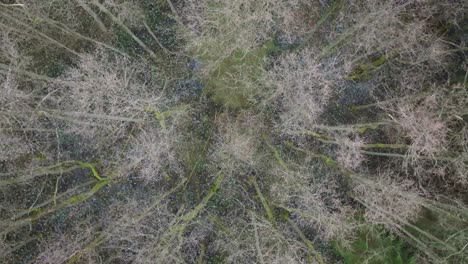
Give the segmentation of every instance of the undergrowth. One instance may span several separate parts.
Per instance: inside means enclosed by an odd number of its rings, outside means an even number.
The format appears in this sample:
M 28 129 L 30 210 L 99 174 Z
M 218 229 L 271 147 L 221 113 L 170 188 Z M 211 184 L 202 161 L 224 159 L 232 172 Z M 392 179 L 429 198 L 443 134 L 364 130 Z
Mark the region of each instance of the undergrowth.
M 0 2 L 0 263 L 419 263 L 464 263 L 468 261 L 468 182 L 467 5 L 466 1 L 416 1 L 336 0 L 332 1 L 230 0 L 84 0 L 62 1 L 9 0 Z

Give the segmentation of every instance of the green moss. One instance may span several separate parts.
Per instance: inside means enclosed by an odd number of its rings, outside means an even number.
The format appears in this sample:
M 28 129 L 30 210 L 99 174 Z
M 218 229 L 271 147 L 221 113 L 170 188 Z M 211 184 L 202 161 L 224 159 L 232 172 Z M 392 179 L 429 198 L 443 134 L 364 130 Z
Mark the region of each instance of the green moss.
M 260 188 L 255 179 L 256 178 L 251 178 L 251 182 L 252 182 L 256 190 L 257 196 L 261 202 L 263 206 L 269 221 L 274 225 L 275 223 L 275 217 L 272 210 L 271 209 L 267 200 L 263 194 L 262 193 Z
M 211 141 L 210 139 L 205 141 L 199 138 L 193 138 L 189 144 L 185 144 L 181 151 L 185 166 L 190 172 L 191 170 L 191 175 L 195 175 L 199 174 L 203 172 L 203 164 L 207 163 L 206 151 L 208 146 L 210 145 Z
M 212 255 L 208 255 L 208 257 L 206 261 L 207 264 L 221 264 L 226 263 L 226 258 L 230 255 L 226 252 L 217 252 L 216 254 Z
M 272 41 L 270 41 L 253 52 L 249 52 L 238 50 L 220 62 L 216 69 L 211 72 L 206 82 L 206 87 L 205 91 L 209 94 L 215 103 L 230 109 L 234 109 L 245 108 L 255 103 L 254 97 L 260 95 L 262 90 L 262 85 L 261 80 L 263 76 L 265 64 L 267 60 L 267 56 L 277 50 Z M 201 61 L 208 60 L 205 56 L 201 58 Z
M 89 168 L 91 171 L 93 175 L 98 181 L 103 181 L 107 179 L 101 177 L 95 168 L 93 164 L 79 161 L 76 162 L 83 168 Z
M 414 225 L 408 225 L 405 229 L 415 237 L 415 238 L 428 246 L 425 250 L 429 251 L 435 256 L 451 256 L 447 259 L 447 263 L 465 263 L 468 258 L 468 255 L 464 252 L 463 248 L 465 248 L 468 235 L 468 222 L 466 216 L 466 209 L 451 211 L 450 207 L 444 208 L 440 208 L 435 205 L 430 205 L 431 210 L 425 209 L 422 212 L 418 220 Z
M 387 62 L 389 58 L 392 55 L 383 55 L 369 62 L 358 65 L 348 77 L 349 79 L 356 80 L 365 80 L 369 78 L 371 73 Z
M 130 35 L 123 30 L 119 28 L 114 28 L 113 31 L 116 37 L 116 42 L 118 47 L 124 52 L 131 55 L 139 55 L 144 54 L 144 52 L 138 44 Z
M 363 227 L 358 234 L 355 240 L 347 247 L 343 246 L 340 242 L 334 244 L 334 247 L 337 253 L 342 257 L 345 264 L 359 264 L 363 263 L 374 264 L 415 264 L 416 262 L 413 250 L 405 245 L 403 241 L 389 234 L 380 227 L 375 227 L 369 226 L 367 227 Z
M 327 166 L 334 168 L 338 167 L 338 166 L 337 162 L 332 159 L 328 157 L 325 157 L 323 158 Z
M 218 191 L 221 185 L 225 178 L 225 175 L 221 170 L 216 176 L 215 184 L 211 187 L 210 191 L 205 195 L 199 204 L 195 206 L 192 210 L 179 217 L 178 218 L 178 223 L 170 228 L 164 237 L 167 238 L 173 235 L 177 234 L 180 236 L 191 221 L 197 217 L 200 213 L 207 205 L 211 199 Z
M 280 152 L 272 145 L 267 142 L 266 143 L 273 153 L 274 156 L 279 165 L 285 170 L 286 170 L 287 172 L 288 168 L 286 164 L 282 158 Z
M 219 192 L 217 192 L 209 202 L 207 205 L 207 208 L 210 208 L 212 212 L 213 211 L 225 213 L 229 212 L 229 210 L 234 210 L 236 206 L 236 202 L 235 197 L 227 197 L 223 196 L 223 193 Z
M 158 37 L 158 39 L 162 45 L 170 50 L 174 50 L 184 43 L 178 39 L 177 34 L 177 24 L 173 17 L 172 12 L 168 6 L 166 1 L 144 1 L 143 5 L 148 26 L 152 29 L 154 34 Z M 155 40 L 151 40 L 150 46 L 156 49 L 160 49 L 157 44 L 152 42 Z
M 61 75 L 65 72 L 66 69 L 66 65 L 63 63 L 65 62 L 51 62 L 51 63 L 48 67 L 44 68 L 46 69 L 46 73 L 45 73 L 47 76 L 55 78 Z

